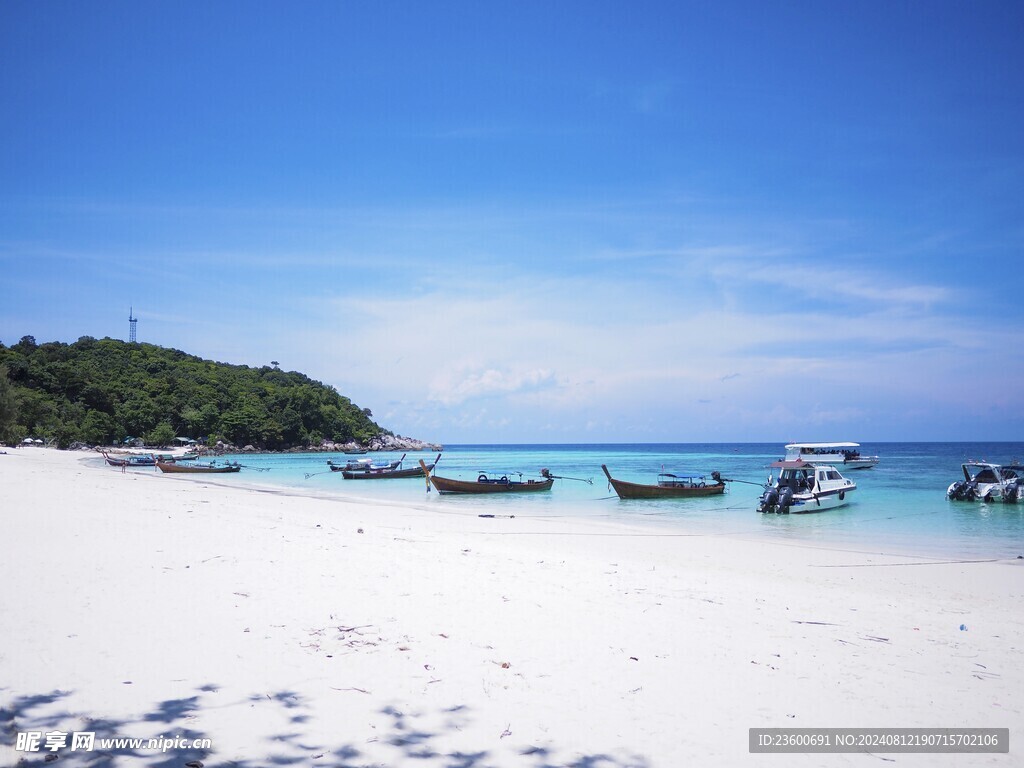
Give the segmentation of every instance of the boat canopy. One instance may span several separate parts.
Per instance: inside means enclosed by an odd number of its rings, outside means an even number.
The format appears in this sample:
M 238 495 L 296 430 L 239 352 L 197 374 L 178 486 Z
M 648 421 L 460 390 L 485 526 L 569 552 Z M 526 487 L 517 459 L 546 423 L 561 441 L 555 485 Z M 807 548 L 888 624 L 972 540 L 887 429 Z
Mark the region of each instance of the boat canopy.
M 860 447 L 860 443 L 850 442 L 834 442 L 832 443 L 796 443 L 788 444 L 784 447 L 788 450 L 801 449 L 805 448 L 812 449 L 837 448 L 856 448 Z

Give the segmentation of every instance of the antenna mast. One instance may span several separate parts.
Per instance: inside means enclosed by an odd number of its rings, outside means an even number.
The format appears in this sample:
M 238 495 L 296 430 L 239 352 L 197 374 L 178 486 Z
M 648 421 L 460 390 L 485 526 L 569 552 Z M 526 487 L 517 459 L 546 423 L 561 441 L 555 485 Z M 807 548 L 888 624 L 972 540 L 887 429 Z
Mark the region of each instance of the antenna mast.
M 129 321 L 130 325 L 130 336 L 129 340 L 132 344 L 136 342 L 136 328 L 138 320 L 137 318 L 133 316 L 133 307 L 130 307 Z

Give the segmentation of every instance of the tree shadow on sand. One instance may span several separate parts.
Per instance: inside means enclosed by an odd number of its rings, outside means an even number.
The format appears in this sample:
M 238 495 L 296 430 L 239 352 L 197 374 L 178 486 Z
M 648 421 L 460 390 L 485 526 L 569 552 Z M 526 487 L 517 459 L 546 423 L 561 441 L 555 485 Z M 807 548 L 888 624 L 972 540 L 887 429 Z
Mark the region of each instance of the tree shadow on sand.
M 53 691 L 49 693 L 16 697 L 9 705 L 0 709 L 0 741 L 4 746 L 15 747 L 19 732 L 32 731 L 42 733 L 38 751 L 16 753 L 15 767 L 49 765 L 58 760 L 62 766 L 80 765 L 101 768 L 111 768 L 132 763 L 160 768 L 177 768 L 206 757 L 207 750 L 186 748 L 163 752 L 137 748 L 124 744 L 88 751 L 70 749 L 71 733 L 93 733 L 96 740 L 129 738 L 139 723 L 161 723 L 164 731 L 189 742 L 208 737 L 186 724 L 185 720 L 198 706 L 198 697 L 159 702 L 152 710 L 134 719 L 121 719 L 97 716 L 72 711 L 64 706 L 71 695 L 69 691 Z M 67 748 L 55 750 L 46 749 L 45 733 L 56 732 L 69 734 Z
M 560 758 L 557 746 L 524 746 L 510 751 L 511 746 L 467 751 L 453 750 L 443 745 L 471 721 L 471 709 L 461 704 L 427 716 L 387 705 L 377 713 L 386 726 L 363 743 L 324 744 L 301 728 L 314 717 L 299 693 L 287 691 L 249 696 L 235 704 L 239 706 L 276 708 L 287 729 L 279 733 L 254 735 L 246 755 L 233 758 L 217 752 L 217 734 L 198 731 L 192 724 L 203 713 L 204 694 L 217 693 L 219 687 L 207 684 L 193 696 L 156 702 L 149 711 L 130 718 L 118 719 L 76 711 L 71 706 L 72 691 L 61 691 L 19 696 L 0 709 L 0 746 L 14 748 L 19 732 L 90 732 L 96 734 L 93 751 L 71 750 L 70 745 L 54 752 L 47 749 L 43 735 L 38 752 L 14 752 L 13 767 L 26 768 L 48 765 L 118 768 L 139 765 L 154 768 L 261 768 L 306 765 L 321 768 L 389 768 L 393 766 L 416 766 L 420 768 L 502 768 L 513 765 L 525 768 L 651 768 L 645 758 L 636 755 L 580 754 Z M 166 751 L 121 743 L 100 744 L 107 739 L 149 738 L 155 725 L 159 734 L 192 742 L 209 738 L 212 748 L 173 748 Z M 499 741 L 511 734 L 507 732 L 497 737 Z

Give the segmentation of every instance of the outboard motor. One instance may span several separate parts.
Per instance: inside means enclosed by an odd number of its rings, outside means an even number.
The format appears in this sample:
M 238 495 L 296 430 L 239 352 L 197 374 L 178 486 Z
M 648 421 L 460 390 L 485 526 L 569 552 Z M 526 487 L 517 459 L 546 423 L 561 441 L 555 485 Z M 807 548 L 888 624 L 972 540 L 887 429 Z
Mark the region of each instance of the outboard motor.
M 773 512 L 778 505 L 779 501 L 779 495 L 777 489 L 770 487 L 765 490 L 765 491 L 761 498 L 759 509 L 758 511 L 762 513 Z
M 722 480 L 721 475 L 719 471 L 711 471 L 711 477 L 717 485 L 723 485 L 724 481 Z
M 1004 503 L 1018 503 L 1020 496 L 1020 488 L 1017 481 L 1009 483 L 1004 487 L 1003 498 Z
M 956 483 L 952 486 L 948 492 L 948 496 L 951 500 L 966 501 L 973 501 L 977 499 L 977 482 L 964 480 Z
M 780 514 L 789 513 L 789 509 L 793 503 L 793 489 L 788 487 L 783 489 L 779 495 L 779 503 L 777 511 Z

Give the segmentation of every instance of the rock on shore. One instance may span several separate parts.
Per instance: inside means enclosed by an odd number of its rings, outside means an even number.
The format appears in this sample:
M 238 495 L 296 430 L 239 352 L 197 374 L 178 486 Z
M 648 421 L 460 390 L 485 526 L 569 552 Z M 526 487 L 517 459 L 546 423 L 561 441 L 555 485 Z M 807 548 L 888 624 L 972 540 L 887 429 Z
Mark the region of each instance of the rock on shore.
M 439 452 L 443 450 L 443 445 L 397 435 L 380 435 L 373 438 L 365 445 L 351 441 L 344 443 L 336 443 L 332 441 L 325 441 L 319 445 L 292 449 L 293 452 L 335 452 L 365 450 L 370 452 L 393 451 L 434 451 Z
M 425 442 L 417 439 L 392 435 L 382 435 L 372 439 L 367 447 L 371 451 L 443 451 L 443 445 Z

